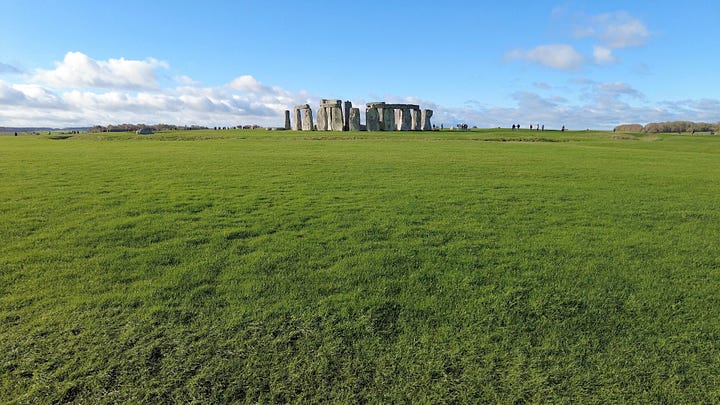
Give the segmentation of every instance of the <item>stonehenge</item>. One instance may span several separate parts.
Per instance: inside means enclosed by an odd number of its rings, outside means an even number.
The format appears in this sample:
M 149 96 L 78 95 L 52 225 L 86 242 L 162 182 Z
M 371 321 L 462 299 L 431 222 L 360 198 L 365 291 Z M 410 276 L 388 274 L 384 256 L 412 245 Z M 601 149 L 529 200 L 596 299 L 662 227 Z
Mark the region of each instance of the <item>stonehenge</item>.
M 322 99 L 319 107 L 317 117 L 318 122 L 317 127 L 317 131 L 344 131 L 346 121 L 344 118 L 344 114 L 341 107 L 343 101 L 339 100 Z
M 380 131 L 379 110 L 375 107 L 371 107 L 366 110 L 366 125 L 367 131 Z
M 366 124 L 361 126 L 361 116 L 359 108 L 353 108 L 351 102 L 337 99 L 322 99 L 316 115 L 317 124 L 313 126 L 313 113 L 309 104 L 296 105 L 294 109 L 294 122 L 290 123 L 290 111 L 285 111 L 285 128 L 300 131 L 359 131 L 364 129 L 368 131 L 432 131 L 433 127 L 430 120 L 433 114 L 432 110 L 425 109 L 421 110 L 419 105 L 413 104 L 391 104 L 383 102 L 375 102 L 367 103 L 365 112 Z
M 328 129 L 328 117 L 327 112 L 324 108 L 320 108 L 317 113 L 317 130 L 320 131 L 327 131 Z
M 301 111 L 306 105 L 308 109 L 309 107 L 307 104 L 303 106 L 296 106 L 294 109 L 294 115 L 295 119 L 292 126 L 292 129 L 298 131 L 302 130 L 302 115 Z
M 303 109 L 303 117 L 302 124 L 301 126 L 303 131 L 311 131 L 314 129 L 313 122 L 312 110 L 309 108 L 305 109 Z
M 432 125 L 430 119 L 433 115 L 433 111 L 431 110 L 424 110 L 422 111 L 421 120 L 421 126 L 423 131 L 428 131 L 432 130 Z
M 395 114 L 394 109 L 388 108 L 387 109 L 384 105 L 382 109 L 381 120 L 381 130 L 386 131 L 393 131 L 396 129 L 395 122 Z
M 349 101 L 345 101 L 344 104 L 343 113 L 344 123 L 343 127 L 343 131 L 349 131 L 350 121 L 350 115 L 352 107 L 352 103 Z
M 411 112 L 411 130 L 414 131 L 418 131 L 422 129 L 421 118 L 421 113 L 419 109 L 412 109 Z
M 361 126 L 360 113 L 359 108 L 350 108 L 349 115 L 348 131 L 359 131 L 361 130 Z
M 293 130 L 311 131 L 314 129 L 312 115 L 312 110 L 308 104 L 304 104 L 302 105 L 298 105 L 294 107 L 295 122 L 293 126 Z

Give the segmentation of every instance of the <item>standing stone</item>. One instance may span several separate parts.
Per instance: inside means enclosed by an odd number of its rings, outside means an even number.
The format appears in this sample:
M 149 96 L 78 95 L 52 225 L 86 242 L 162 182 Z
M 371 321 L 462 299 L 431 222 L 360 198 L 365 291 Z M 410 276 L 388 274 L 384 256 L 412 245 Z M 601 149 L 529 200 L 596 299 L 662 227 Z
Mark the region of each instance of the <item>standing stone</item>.
M 401 111 L 401 121 L 400 130 L 403 131 L 407 131 L 411 130 L 412 123 L 411 110 L 408 108 L 403 108 Z
M 422 127 L 421 120 L 421 113 L 419 109 L 412 109 L 411 111 L 412 117 L 411 131 L 420 131 Z
M 341 107 L 341 105 L 342 101 L 338 99 L 322 99 L 321 102 L 321 106 L 330 108 L 335 107 Z
M 349 115 L 349 123 L 348 130 L 351 131 L 360 131 L 360 113 L 359 108 L 350 108 Z
M 384 125 L 384 131 L 394 131 L 395 129 L 395 110 L 391 108 L 383 108 L 383 112 L 382 114 L 383 118 L 382 121 Z
M 314 128 L 313 123 L 312 110 L 309 108 L 305 108 L 307 109 L 303 109 L 302 130 L 305 131 L 312 131 Z
M 342 111 L 340 107 L 331 107 L 331 116 L 330 129 L 333 131 L 343 131 L 343 115 Z
M 327 131 L 328 129 L 328 123 L 327 110 L 324 108 L 320 107 L 318 110 L 317 115 L 317 130 L 320 131 Z
M 371 102 L 366 104 L 366 128 L 369 131 L 382 131 L 386 130 L 385 120 L 386 112 L 385 114 L 386 107 L 385 109 L 386 102 Z M 374 118 L 372 115 L 377 110 L 377 120 L 378 124 L 375 128 Z M 367 118 L 367 114 L 371 114 L 371 118 Z M 392 113 L 392 108 L 388 108 L 389 109 Z M 368 124 L 368 119 L 370 119 L 370 121 Z M 392 124 L 394 126 L 394 119 Z M 373 110 L 372 114 L 370 110 Z
M 432 131 L 432 129 L 431 118 L 433 114 L 433 110 L 425 109 L 427 110 L 422 110 L 421 120 L 422 130 L 425 131 Z
M 402 109 L 396 108 L 394 111 L 395 127 L 397 131 L 402 131 Z
M 380 125 L 378 109 L 373 107 L 366 109 L 366 131 L 380 131 Z
M 289 130 L 291 129 L 290 112 L 289 110 L 285 110 L 285 122 L 284 126 L 285 130 Z
M 294 110 L 295 120 L 293 129 L 297 131 L 303 130 L 302 129 L 302 124 L 301 111 L 297 106 Z
M 343 128 L 344 132 L 349 130 L 350 122 L 350 115 L 352 107 L 352 103 L 349 101 L 345 101 L 343 107 L 344 107 L 343 112 Z

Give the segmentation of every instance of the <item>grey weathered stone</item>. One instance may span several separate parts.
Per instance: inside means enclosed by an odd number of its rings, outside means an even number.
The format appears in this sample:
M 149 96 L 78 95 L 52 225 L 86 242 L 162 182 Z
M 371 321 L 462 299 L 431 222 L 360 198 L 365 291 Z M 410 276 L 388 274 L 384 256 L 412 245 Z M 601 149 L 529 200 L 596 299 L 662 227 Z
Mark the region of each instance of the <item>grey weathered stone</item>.
M 320 131 L 324 131 L 328 130 L 328 122 L 327 111 L 324 107 L 320 107 L 317 112 L 317 130 Z
M 421 118 L 421 122 L 422 130 L 425 131 L 432 131 L 432 129 L 431 118 L 433 114 L 433 110 L 425 109 L 426 110 L 422 110 Z
M 345 101 L 343 105 L 343 131 L 347 131 L 349 130 L 350 122 L 349 123 L 350 115 L 350 111 L 352 108 L 352 103 L 349 101 Z
M 335 131 L 343 131 L 343 120 L 342 111 L 340 107 L 333 107 L 329 110 L 331 111 L 330 120 L 330 130 Z
M 290 111 L 289 110 L 285 110 L 285 120 L 284 129 L 289 130 L 291 127 L 290 115 Z
M 395 110 L 390 108 L 383 108 L 383 122 L 384 126 L 383 130 L 386 131 L 393 131 L 396 129 L 395 126 Z
M 421 125 L 421 113 L 419 109 L 412 109 L 411 112 L 412 119 L 411 128 L 412 131 L 417 131 L 421 130 L 422 126 Z
M 307 104 L 304 104 L 300 105 L 296 105 L 295 107 L 296 111 L 298 109 L 300 110 L 304 109 L 308 109 L 311 107 Z
M 411 109 L 407 108 L 403 108 L 401 111 L 401 119 L 400 130 L 403 131 L 410 131 L 412 126 L 412 124 Z
M 384 109 L 380 107 L 377 107 L 378 112 L 379 128 L 380 131 L 384 131 L 385 130 L 384 115 Z
M 378 109 L 374 107 L 366 109 L 366 127 L 367 131 L 380 131 L 380 123 L 379 118 Z
M 311 131 L 314 129 L 313 122 L 312 110 L 309 108 L 305 108 L 307 109 L 303 109 L 302 128 L 303 131 Z
M 402 110 L 400 109 L 394 109 L 395 128 L 398 132 L 402 130 Z
M 349 121 L 348 130 L 351 131 L 360 131 L 360 110 L 357 108 L 350 108 L 349 115 Z
M 419 105 L 411 104 L 391 104 L 383 102 L 369 102 L 371 103 L 366 103 L 366 107 L 369 108 L 373 107 L 378 108 L 384 108 L 401 109 L 405 108 L 414 109 L 419 109 Z
M 322 99 L 320 103 L 321 107 L 326 107 L 330 108 L 335 107 L 341 107 L 342 101 L 343 100 L 335 99 Z
M 298 108 L 294 109 L 295 120 L 293 128 L 293 130 L 299 131 L 302 130 L 302 110 Z

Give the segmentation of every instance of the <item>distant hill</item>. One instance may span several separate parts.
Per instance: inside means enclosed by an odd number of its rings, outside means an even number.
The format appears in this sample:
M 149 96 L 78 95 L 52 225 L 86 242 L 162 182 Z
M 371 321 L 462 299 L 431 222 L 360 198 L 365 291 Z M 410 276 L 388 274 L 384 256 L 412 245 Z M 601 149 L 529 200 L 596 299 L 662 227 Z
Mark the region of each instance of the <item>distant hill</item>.
M 90 127 L 75 127 L 61 128 L 39 127 L 0 127 L 0 132 L 37 132 L 60 131 L 87 131 Z

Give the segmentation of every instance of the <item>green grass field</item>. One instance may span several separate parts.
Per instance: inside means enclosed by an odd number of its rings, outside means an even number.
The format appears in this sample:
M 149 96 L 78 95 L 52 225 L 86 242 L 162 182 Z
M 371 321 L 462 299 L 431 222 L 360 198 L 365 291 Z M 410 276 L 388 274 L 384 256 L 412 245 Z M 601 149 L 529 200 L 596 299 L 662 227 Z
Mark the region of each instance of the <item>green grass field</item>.
M 605 132 L 544 132 L 487 130 L 465 133 L 311 133 L 248 131 L 169 132 L 146 136 L 123 134 L 76 135 L 62 140 L 45 135 L 0 138 L 0 403 L 312 402 L 431 403 L 513 402 L 592 403 L 720 403 L 720 137 L 616 134 Z

